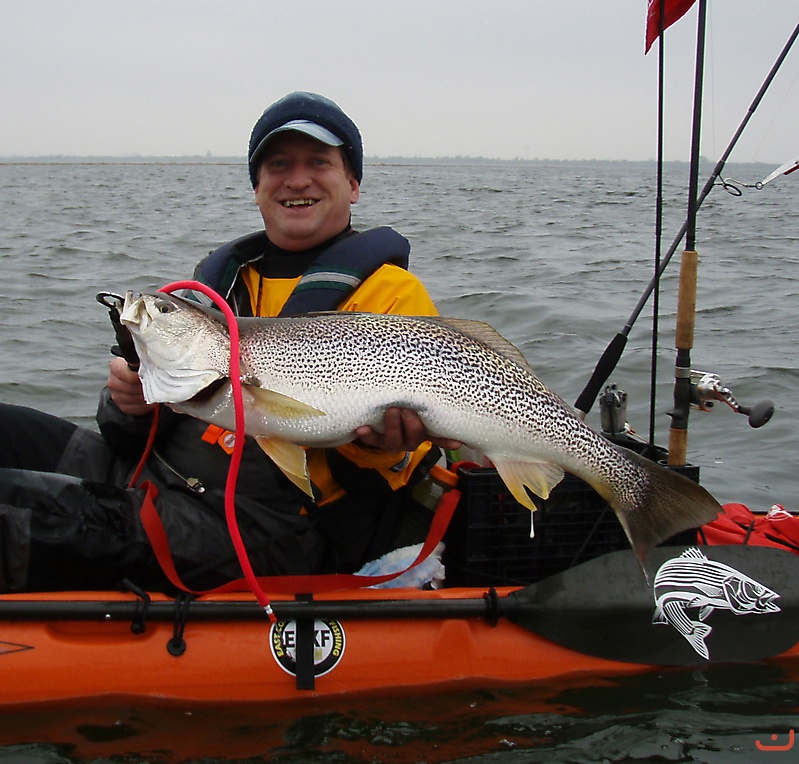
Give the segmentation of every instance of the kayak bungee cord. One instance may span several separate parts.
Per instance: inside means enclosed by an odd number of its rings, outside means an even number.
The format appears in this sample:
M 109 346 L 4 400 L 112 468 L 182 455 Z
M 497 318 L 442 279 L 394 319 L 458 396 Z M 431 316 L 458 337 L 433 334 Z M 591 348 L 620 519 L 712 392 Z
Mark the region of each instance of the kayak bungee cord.
M 237 523 L 235 507 L 235 490 L 244 447 L 245 418 L 240 369 L 240 342 L 237 318 L 228 304 L 213 290 L 200 282 L 192 280 L 172 282 L 158 291 L 169 294 L 179 290 L 188 290 L 202 293 L 212 301 L 225 317 L 230 338 L 230 376 L 235 418 L 235 433 L 234 444 L 225 487 L 225 516 L 231 538 L 248 587 L 272 623 L 277 622 L 270 600 L 261 587 L 253 570 Z

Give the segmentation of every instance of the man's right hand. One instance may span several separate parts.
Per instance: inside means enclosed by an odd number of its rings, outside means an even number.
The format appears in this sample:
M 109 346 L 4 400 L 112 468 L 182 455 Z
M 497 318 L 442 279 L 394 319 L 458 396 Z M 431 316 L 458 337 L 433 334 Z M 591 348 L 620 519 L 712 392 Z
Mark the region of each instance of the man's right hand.
M 116 405 L 123 413 L 133 416 L 141 416 L 149 413 L 154 409 L 156 404 L 148 404 L 144 399 L 141 381 L 136 371 L 131 370 L 126 361 L 122 358 L 116 357 L 110 361 L 109 366 L 110 371 L 107 384 L 111 394 L 111 398 Z

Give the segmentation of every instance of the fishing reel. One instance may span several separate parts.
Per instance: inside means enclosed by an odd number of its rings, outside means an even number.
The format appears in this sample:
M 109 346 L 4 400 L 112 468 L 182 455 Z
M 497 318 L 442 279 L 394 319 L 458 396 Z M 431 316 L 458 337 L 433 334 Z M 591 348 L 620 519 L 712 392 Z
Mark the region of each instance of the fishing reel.
M 731 390 L 725 386 L 718 375 L 704 371 L 691 370 L 691 404 L 693 408 L 707 412 L 712 411 L 715 401 L 723 401 L 737 413 L 748 416 L 749 425 L 754 428 L 758 428 L 764 425 L 772 418 L 775 408 L 773 402 L 769 400 L 760 401 L 750 408 L 740 404 L 733 395 Z

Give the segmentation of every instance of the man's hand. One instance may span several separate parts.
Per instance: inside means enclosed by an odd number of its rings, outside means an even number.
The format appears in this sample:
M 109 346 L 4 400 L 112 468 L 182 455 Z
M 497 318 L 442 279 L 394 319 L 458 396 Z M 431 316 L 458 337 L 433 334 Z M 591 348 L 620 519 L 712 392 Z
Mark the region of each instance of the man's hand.
M 155 408 L 155 404 L 148 404 L 144 399 L 141 382 L 137 372 L 130 369 L 125 360 L 117 357 L 111 360 L 109 364 L 110 373 L 108 378 L 107 385 L 111 393 L 111 398 L 117 406 L 123 413 L 133 416 L 141 416 L 149 413 Z
M 413 451 L 426 441 L 430 441 L 441 448 L 455 450 L 463 444 L 458 441 L 444 438 L 433 438 L 427 434 L 424 425 L 418 415 L 413 410 L 394 407 L 386 410 L 384 421 L 385 431 L 381 434 L 369 426 L 363 426 L 356 429 L 357 439 L 365 446 L 394 452 L 407 451 Z

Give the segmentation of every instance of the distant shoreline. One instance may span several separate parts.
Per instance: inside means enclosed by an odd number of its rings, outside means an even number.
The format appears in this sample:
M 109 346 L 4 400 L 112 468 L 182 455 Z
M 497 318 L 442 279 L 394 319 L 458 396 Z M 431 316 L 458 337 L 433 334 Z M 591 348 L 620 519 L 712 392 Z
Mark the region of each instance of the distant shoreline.
M 0 156 L 0 165 L 79 164 L 104 165 L 135 164 L 170 165 L 175 164 L 198 165 L 237 165 L 246 163 L 243 157 L 197 155 L 175 156 L 88 156 L 50 155 L 48 156 Z M 476 165 L 480 166 L 537 165 L 600 165 L 623 164 L 634 166 L 653 166 L 656 160 L 549 159 L 504 159 L 480 157 L 401 157 L 397 156 L 381 157 L 365 157 L 365 164 L 371 166 L 436 165 Z M 733 164 L 753 166 L 771 166 L 771 162 L 734 162 Z M 664 163 L 670 166 L 688 165 L 685 161 L 674 160 Z M 711 160 L 702 157 L 702 165 L 711 164 Z

